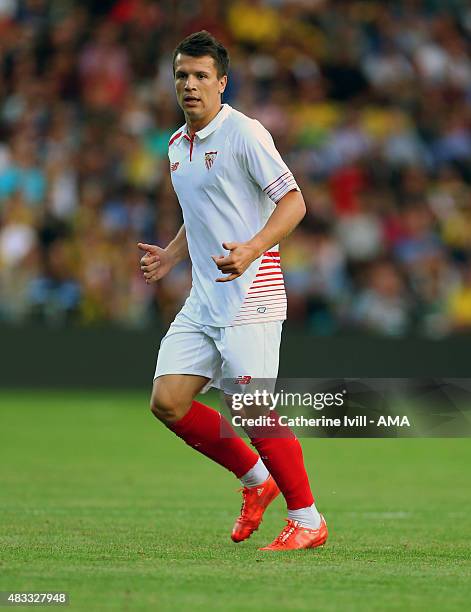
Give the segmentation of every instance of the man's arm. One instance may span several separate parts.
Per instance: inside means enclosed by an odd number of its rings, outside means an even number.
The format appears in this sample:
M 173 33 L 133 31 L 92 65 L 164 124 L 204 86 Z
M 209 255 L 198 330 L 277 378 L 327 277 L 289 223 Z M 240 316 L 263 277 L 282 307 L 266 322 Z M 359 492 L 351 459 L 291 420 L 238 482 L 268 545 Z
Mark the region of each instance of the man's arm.
M 249 267 L 251 263 L 293 231 L 305 215 L 306 211 L 305 203 L 301 192 L 293 190 L 284 195 L 278 202 L 274 211 L 263 228 L 246 243 L 225 242 L 221 245 L 231 253 L 226 256 L 212 257 L 219 270 L 228 276 L 216 278 L 216 282 L 224 282 L 231 281 L 239 277 Z
M 177 264 L 181 261 L 189 257 L 185 226 L 183 224 L 172 241 L 168 245 L 165 250 L 155 245 L 151 245 L 143 243 L 138 243 L 138 248 L 146 252 L 140 261 L 140 266 L 147 284 L 155 282 L 159 280 L 164 276 Z

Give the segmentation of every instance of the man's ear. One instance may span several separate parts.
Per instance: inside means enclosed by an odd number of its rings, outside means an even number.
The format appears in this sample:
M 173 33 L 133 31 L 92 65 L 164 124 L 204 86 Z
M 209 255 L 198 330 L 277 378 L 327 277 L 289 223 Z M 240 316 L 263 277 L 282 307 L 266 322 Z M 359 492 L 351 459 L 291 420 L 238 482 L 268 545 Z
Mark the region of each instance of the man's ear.
M 220 85 L 219 89 L 219 93 L 222 94 L 224 92 L 227 85 L 227 79 L 228 81 L 227 75 L 223 75 L 219 80 L 219 85 Z

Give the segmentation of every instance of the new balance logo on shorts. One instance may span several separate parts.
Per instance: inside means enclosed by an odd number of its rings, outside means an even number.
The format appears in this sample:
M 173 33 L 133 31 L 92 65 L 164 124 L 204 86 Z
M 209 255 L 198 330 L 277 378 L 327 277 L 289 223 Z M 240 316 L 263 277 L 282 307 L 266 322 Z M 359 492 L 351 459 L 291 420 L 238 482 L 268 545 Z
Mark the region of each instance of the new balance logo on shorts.
M 235 379 L 235 383 L 238 384 L 242 384 L 244 385 L 249 384 L 252 378 L 251 376 L 246 375 L 244 376 L 240 376 Z
M 171 171 L 172 172 L 173 172 L 177 170 L 179 166 L 179 162 L 178 161 L 173 163 L 172 163 L 170 167 Z

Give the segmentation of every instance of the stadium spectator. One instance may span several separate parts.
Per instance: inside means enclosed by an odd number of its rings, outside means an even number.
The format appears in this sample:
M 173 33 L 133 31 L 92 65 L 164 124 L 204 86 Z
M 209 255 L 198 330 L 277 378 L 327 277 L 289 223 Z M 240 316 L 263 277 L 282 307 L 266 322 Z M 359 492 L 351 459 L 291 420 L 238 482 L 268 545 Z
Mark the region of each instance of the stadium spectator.
M 471 253 L 471 13 L 465 2 L 420 0 L 391 2 L 273 0 L 179 3 L 151 0 L 108 0 L 99 3 L 68 0 L 3 0 L 0 4 L 0 318 L 9 321 L 37 320 L 143 326 L 158 318 L 169 321 L 186 297 L 191 271 L 183 265 L 157 289 L 141 286 L 132 263 L 140 257 L 133 247 L 138 240 L 166 243 L 180 223 L 178 207 L 169 187 L 167 145 L 169 136 L 182 121 L 174 101 L 170 54 L 176 41 L 192 31 L 206 28 L 232 47 L 231 80 L 224 99 L 267 126 L 306 196 L 308 212 L 301 229 L 283 247 L 291 320 L 315 333 L 333 333 L 348 328 L 395 336 L 413 333 L 440 336 L 470 327 L 469 268 Z

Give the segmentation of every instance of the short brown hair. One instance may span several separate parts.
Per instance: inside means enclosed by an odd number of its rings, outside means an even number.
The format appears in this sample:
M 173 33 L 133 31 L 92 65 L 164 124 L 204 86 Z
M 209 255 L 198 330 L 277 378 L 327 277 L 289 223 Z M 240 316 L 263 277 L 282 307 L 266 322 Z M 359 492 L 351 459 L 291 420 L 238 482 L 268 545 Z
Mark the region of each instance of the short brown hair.
M 211 56 L 215 63 L 217 70 L 217 74 L 218 78 L 228 74 L 230 61 L 227 49 L 214 37 L 207 30 L 203 30 L 190 35 L 180 42 L 175 49 L 173 55 L 173 70 L 175 74 L 175 62 L 176 56 L 180 53 L 194 57 Z

